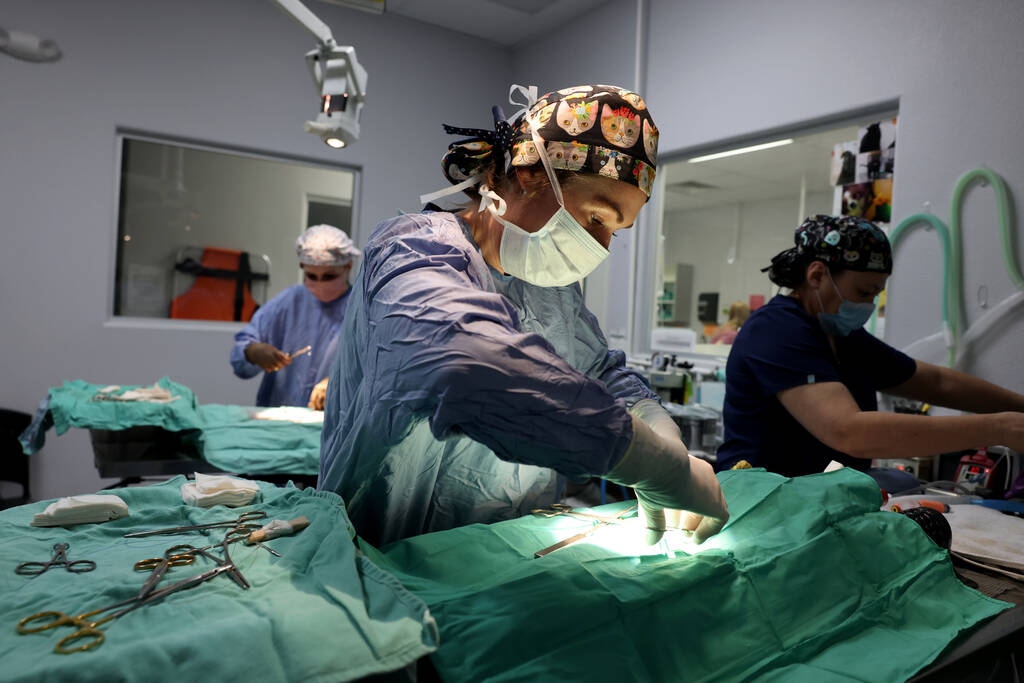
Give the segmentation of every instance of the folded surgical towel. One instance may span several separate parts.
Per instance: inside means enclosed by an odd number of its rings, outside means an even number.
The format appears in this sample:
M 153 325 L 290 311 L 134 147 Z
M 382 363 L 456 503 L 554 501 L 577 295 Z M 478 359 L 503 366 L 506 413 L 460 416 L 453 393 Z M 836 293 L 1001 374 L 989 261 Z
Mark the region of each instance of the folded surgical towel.
M 94 395 L 92 400 L 123 402 L 169 403 L 178 400 L 180 396 L 173 395 L 169 390 L 154 383 L 153 386 L 127 390 L 118 395 L 113 394 L 122 388 L 118 385 L 109 385 L 101 389 Z
M 186 504 L 204 507 L 210 507 L 216 505 L 225 505 L 231 507 L 236 507 L 248 504 L 259 494 L 259 486 L 256 482 L 222 475 L 211 475 L 199 473 L 194 473 L 195 481 L 183 484 L 181 488 L 182 499 Z
M 81 495 L 62 498 L 51 504 L 42 512 L 34 515 L 31 525 L 43 527 L 58 526 L 67 526 L 79 524 L 105 522 L 121 518 L 130 514 L 127 504 L 120 498 L 114 495 Z

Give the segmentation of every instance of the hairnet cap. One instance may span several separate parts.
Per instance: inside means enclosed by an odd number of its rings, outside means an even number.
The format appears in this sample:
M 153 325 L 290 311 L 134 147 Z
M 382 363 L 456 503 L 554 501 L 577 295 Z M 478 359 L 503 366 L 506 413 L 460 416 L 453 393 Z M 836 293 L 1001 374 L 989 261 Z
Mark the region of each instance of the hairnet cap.
M 324 224 L 308 227 L 296 241 L 296 253 L 301 264 L 323 266 L 344 266 L 352 262 L 353 258 L 362 254 L 347 234 L 338 228 Z

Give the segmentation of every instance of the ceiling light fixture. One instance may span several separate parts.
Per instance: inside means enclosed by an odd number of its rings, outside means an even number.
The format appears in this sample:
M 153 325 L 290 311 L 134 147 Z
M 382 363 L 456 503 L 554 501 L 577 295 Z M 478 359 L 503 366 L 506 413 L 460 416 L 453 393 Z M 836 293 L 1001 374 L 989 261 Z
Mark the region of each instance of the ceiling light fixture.
M 687 163 L 697 163 L 753 152 L 791 144 L 794 140 L 790 138 L 782 140 L 745 147 L 696 157 L 689 159 Z
M 367 72 L 358 62 L 354 47 L 337 45 L 327 26 L 299 0 L 272 0 L 283 10 L 316 37 L 318 46 L 306 54 L 307 64 L 320 95 L 320 108 L 315 120 L 305 122 L 304 131 L 320 136 L 329 147 L 339 149 L 359 139 L 359 123 L 366 92 Z

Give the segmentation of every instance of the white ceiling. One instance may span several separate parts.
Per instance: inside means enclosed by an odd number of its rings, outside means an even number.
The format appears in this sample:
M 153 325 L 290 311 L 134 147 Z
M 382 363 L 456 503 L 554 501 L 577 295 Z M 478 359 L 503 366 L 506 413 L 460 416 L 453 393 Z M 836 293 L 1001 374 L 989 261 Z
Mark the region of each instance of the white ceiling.
M 513 47 L 531 41 L 555 27 L 609 1 L 607 0 L 384 0 L 385 12 L 400 15 L 477 37 L 508 47 Z M 345 4 L 343 0 L 336 0 L 331 4 Z
M 666 174 L 666 187 L 665 206 L 667 211 L 678 211 L 778 198 L 798 198 L 800 191 L 802 178 L 806 178 L 808 193 L 833 191 L 829 179 L 831 152 L 836 143 L 857 140 L 858 126 L 847 126 L 823 132 L 794 138 L 793 144 L 692 164 L 684 160 L 666 164 L 659 172 Z M 696 182 L 712 185 L 715 189 L 692 189 L 679 185 L 686 182 Z

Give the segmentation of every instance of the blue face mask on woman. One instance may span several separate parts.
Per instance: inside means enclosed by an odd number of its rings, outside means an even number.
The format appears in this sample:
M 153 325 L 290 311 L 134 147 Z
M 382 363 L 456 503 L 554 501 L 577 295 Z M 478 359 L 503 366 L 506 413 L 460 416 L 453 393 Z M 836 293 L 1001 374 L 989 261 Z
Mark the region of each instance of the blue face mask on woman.
M 835 336 L 847 336 L 858 329 L 862 328 L 870 318 L 875 309 L 874 303 L 862 303 L 852 302 L 843 298 L 831 277 L 831 273 L 827 275 L 841 302 L 837 313 L 825 313 L 819 291 L 816 292 L 822 312 L 817 315 L 822 328 L 827 334 Z

